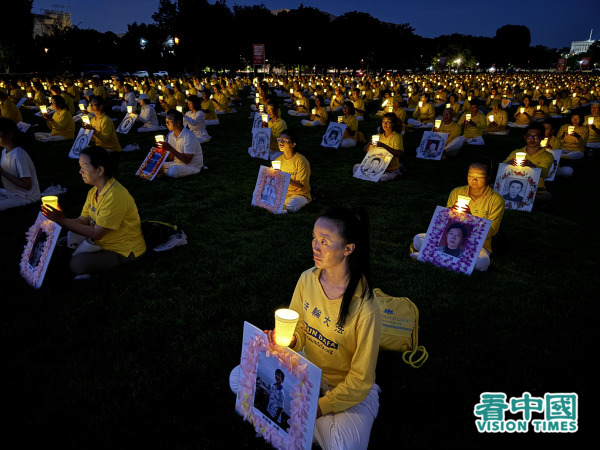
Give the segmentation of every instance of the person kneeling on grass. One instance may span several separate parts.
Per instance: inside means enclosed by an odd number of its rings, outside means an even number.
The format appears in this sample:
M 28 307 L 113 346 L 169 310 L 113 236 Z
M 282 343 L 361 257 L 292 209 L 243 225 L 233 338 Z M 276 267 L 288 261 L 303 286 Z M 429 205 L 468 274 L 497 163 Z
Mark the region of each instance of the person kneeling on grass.
M 202 148 L 200 143 L 192 131 L 184 127 L 183 122 L 183 114 L 175 109 L 172 109 L 167 112 L 166 123 L 169 133 L 166 142 L 161 143 L 162 148 L 170 152 L 169 157 L 172 161 L 164 164 L 162 168 L 164 174 L 169 177 L 174 178 L 179 178 L 199 173 L 203 167 L 203 157 Z
M 277 139 L 279 147 L 283 154 L 275 159 L 275 161 L 281 161 L 281 171 L 289 173 L 291 177 L 286 195 L 284 206 L 284 211 L 289 212 L 296 212 L 309 203 L 312 199 L 310 193 L 310 176 L 311 172 L 310 165 L 306 158 L 296 151 L 297 139 L 296 133 L 292 130 L 286 128 Z
M 146 245 L 142 234 L 139 214 L 134 200 L 127 190 L 114 177 L 114 165 L 107 150 L 93 145 L 82 150 L 79 157 L 80 173 L 84 182 L 93 186 L 88 193 L 84 206 L 79 217 L 74 219 L 68 219 L 61 210 L 46 205 L 42 205 L 42 214 L 70 232 L 68 236 L 69 247 L 77 247 L 69 263 L 70 270 L 76 274 L 76 279 L 89 279 L 92 275 L 138 259 L 146 252 Z

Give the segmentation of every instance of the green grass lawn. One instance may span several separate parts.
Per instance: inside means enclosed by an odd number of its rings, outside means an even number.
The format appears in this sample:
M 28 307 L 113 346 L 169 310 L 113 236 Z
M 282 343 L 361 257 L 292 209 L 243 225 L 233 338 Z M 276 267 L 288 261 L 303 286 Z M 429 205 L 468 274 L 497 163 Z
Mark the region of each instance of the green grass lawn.
M 371 448 L 520 448 L 533 444 L 542 448 L 560 448 L 593 433 L 591 416 L 582 412 L 593 404 L 592 380 L 599 378 L 592 350 L 597 309 L 592 292 L 598 292 L 597 202 L 592 181 L 598 177 L 598 157 L 587 157 L 576 164 L 574 177 L 551 182 L 552 204 L 542 212 L 506 212 L 488 272 L 466 276 L 409 259 L 411 237 L 426 230 L 436 205 L 444 205 L 452 188 L 466 184 L 467 162 L 480 153 L 499 163 L 513 150 L 524 146 L 522 129 L 507 137 L 487 136 L 485 148 L 464 147 L 458 156 L 440 161 L 418 160 L 414 153 L 423 132 L 411 131 L 404 137 L 406 176 L 383 184 L 353 179 L 351 168 L 363 158 L 362 147 L 335 150 L 318 147 L 325 128 L 303 128 L 299 119 L 283 113 L 284 121 L 300 131 L 299 151 L 307 157 L 312 167 L 311 185 L 323 194 L 298 213 L 277 216 L 249 205 L 260 165 L 268 162 L 251 159 L 246 151 L 251 142 L 248 98 L 235 114 L 220 117 L 221 125 L 208 128 L 213 140 L 203 146 L 206 172 L 184 179 L 147 181 L 134 176 L 154 136 L 120 135 L 121 145 L 138 142 L 142 150 L 120 154 L 118 179 L 135 198 L 142 220 L 159 220 L 177 224 L 187 235 L 189 244 L 108 273 L 93 281 L 74 281 L 63 258 L 55 253 L 41 290 L 31 289 L 20 276 L 18 267 L 27 231 L 37 216 L 39 204 L 0 213 L 2 366 L 3 448 L 48 447 L 87 448 L 269 448 L 234 411 L 235 399 L 228 386 L 229 371 L 239 362 L 244 320 L 264 329 L 273 327 L 275 309 L 288 305 L 300 272 L 312 266 L 311 233 L 315 219 L 329 206 L 367 206 L 372 218 L 374 285 L 391 295 L 410 297 L 420 309 L 420 343 L 428 348 L 429 360 L 420 370 L 408 367 L 397 353 L 380 353 L 376 379 L 382 390 L 379 414 L 371 434 Z M 490 391 L 516 397 L 528 392 L 541 398 L 545 393 L 572 392 L 579 394 L 581 419 L 578 434 L 478 434 L 473 409 L 481 393 Z M 42 189 L 57 182 L 69 190 L 58 198 L 68 217 L 78 216 L 89 188 L 78 174 L 78 161 L 67 158 L 71 143 L 36 144 L 32 151 Z M 368 138 L 380 123 L 375 117 L 359 126 Z

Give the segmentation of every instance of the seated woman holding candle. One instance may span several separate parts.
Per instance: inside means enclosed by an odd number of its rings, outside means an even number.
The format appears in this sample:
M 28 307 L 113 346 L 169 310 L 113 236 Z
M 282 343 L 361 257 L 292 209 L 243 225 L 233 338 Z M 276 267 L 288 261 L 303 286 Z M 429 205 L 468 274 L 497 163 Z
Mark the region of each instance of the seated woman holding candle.
M 123 99 L 120 105 L 113 106 L 112 110 L 117 111 L 123 112 L 127 112 L 127 107 L 130 106 L 134 112 L 137 111 L 137 104 L 135 96 L 132 85 L 127 82 L 124 86 L 124 94 Z
M 296 102 L 292 105 L 292 109 L 290 109 L 287 113 L 293 116 L 302 117 L 309 115 L 309 106 L 310 106 L 308 98 L 305 94 L 301 93 L 301 96 L 294 101 Z
M 3 187 L 0 191 L 0 211 L 29 204 L 40 200 L 40 191 L 37 177 L 35 167 L 30 157 L 24 149 L 20 146 L 23 136 L 13 121 L 7 118 L 0 118 L 0 147 L 3 147 L 0 158 L 0 178 Z
M 168 158 L 170 161 L 163 164 L 162 170 L 165 175 L 172 178 L 179 178 L 188 176 L 199 173 L 203 167 L 203 155 L 202 148 L 200 143 L 192 131 L 184 127 L 184 117 L 182 113 L 175 109 L 167 111 L 166 123 L 167 127 L 170 132 L 167 136 L 166 142 L 159 142 L 159 147 L 170 152 Z
M 69 139 L 74 139 L 75 135 L 75 124 L 72 116 L 66 106 L 64 98 L 59 95 L 53 95 L 51 102 L 52 107 L 55 111 L 53 114 L 45 113 L 41 115 L 47 122 L 48 127 L 51 131 L 49 133 L 45 132 L 41 132 L 35 133 L 35 139 L 42 142 L 55 141 L 59 141 Z
M 398 119 L 394 113 L 385 113 L 382 118 L 381 133 L 376 136 L 376 143 L 373 139 L 364 147 L 364 151 L 368 152 L 371 147 L 381 147 L 388 151 L 393 157 L 386 170 L 381 176 L 380 181 L 389 181 L 395 178 L 402 173 L 405 169 L 399 161 L 404 152 L 402 135 L 398 131 Z M 353 168 L 353 173 L 361 166 L 357 163 Z
M 531 122 L 535 113 L 535 109 L 531 104 L 531 97 L 527 94 L 523 99 L 523 105 L 518 108 L 517 109 L 514 115 L 515 121 L 513 122 L 508 122 L 508 127 L 526 128 Z
M 297 135 L 293 130 L 287 129 L 282 132 L 277 140 L 280 151 L 284 153 L 273 161 L 280 161 L 280 170 L 284 172 L 289 173 L 291 177 L 286 195 L 284 206 L 284 212 L 296 212 L 309 203 L 312 199 L 310 192 L 310 175 L 311 173 L 310 164 L 304 156 L 297 152 Z
M 547 100 L 545 96 L 540 96 L 538 100 L 538 104 L 535 108 L 533 119 L 534 121 L 543 122 L 548 118 L 549 114 L 549 108 L 547 104 Z
M 154 107 L 148 94 L 140 94 L 138 98 L 141 107 L 140 114 L 136 118 L 136 122 L 143 124 L 137 128 L 137 132 L 147 132 L 167 129 L 165 127 L 159 124 L 157 115 Z
M 35 93 L 31 102 L 38 108 L 43 105 L 46 106 L 47 104 L 47 100 L 45 91 L 41 82 L 37 81 L 32 84 L 32 88 Z
M 210 92 L 206 89 L 201 92 L 203 100 L 200 105 L 200 109 L 205 115 L 205 124 L 208 126 L 215 125 L 219 125 L 220 123 L 213 104 L 210 98 Z
M 303 126 L 322 126 L 327 124 L 328 120 L 328 113 L 326 108 L 324 104 L 324 98 L 320 95 L 315 96 L 315 108 L 311 112 L 310 120 L 303 119 L 301 122 Z
M 428 101 L 430 97 L 429 93 L 423 93 L 420 98 L 420 100 L 417 107 L 413 113 L 413 118 L 408 119 L 407 124 L 415 127 L 428 128 L 432 128 L 434 124 L 435 114 L 434 106 Z
M 475 265 L 475 270 L 486 271 L 490 265 L 491 245 L 492 237 L 498 233 L 505 209 L 505 201 L 502 196 L 493 190 L 489 185 L 492 175 L 492 161 L 485 157 L 477 157 L 469 165 L 467 177 L 468 185 L 456 188 L 451 192 L 447 202 L 447 208 L 454 207 L 460 195 L 470 198 L 468 206 L 471 215 L 491 220 L 492 224 Z M 414 237 L 411 247 L 411 258 L 416 259 L 427 234 L 421 233 Z
M 90 102 L 91 109 L 95 116 L 91 120 L 90 124 L 84 124 L 81 126 L 85 129 L 90 129 L 94 130 L 92 137 L 92 142 L 110 152 L 121 152 L 121 147 L 115 129 L 114 122 L 104 113 L 105 103 L 102 97 L 93 97 Z
M 358 138 L 358 121 L 354 115 L 355 112 L 353 103 L 349 101 L 345 101 L 342 109 L 343 115 L 338 117 L 338 122 L 346 125 L 346 128 L 342 137 L 339 147 L 344 148 L 348 148 L 353 147 L 357 144 Z
M 61 210 L 45 205 L 41 209 L 45 216 L 70 232 L 69 240 L 81 242 L 69 263 L 70 270 L 77 275 L 76 279 L 88 278 L 92 275 L 138 259 L 146 252 L 146 245 L 142 235 L 140 217 L 134 200 L 126 189 L 113 177 L 115 170 L 109 153 L 101 147 L 93 146 L 82 150 L 79 157 L 80 173 L 84 182 L 93 186 L 88 193 L 84 206 L 79 217 L 74 219 L 68 219 Z
M 336 87 L 333 96 L 331 97 L 330 104 L 327 108 L 330 111 L 335 111 L 333 112 L 341 111 L 343 107 L 345 99 L 345 98 L 340 88 L 341 87 Z
M 190 95 L 187 99 L 187 103 L 189 111 L 183 116 L 183 121 L 198 139 L 200 143 L 210 142 L 211 138 L 207 131 L 205 121 L 205 116 L 201 109 L 201 101 L 196 95 Z
M 282 155 L 278 141 L 278 139 L 283 132 L 287 129 L 287 124 L 280 116 L 280 111 L 277 104 L 272 98 L 266 108 L 266 112 L 269 118 L 268 122 L 263 122 L 261 127 L 265 128 L 267 127 L 271 129 L 269 159 L 274 160 Z M 251 146 L 248 150 L 250 155 L 253 155 L 253 150 Z
M 487 116 L 487 126 L 486 133 L 490 134 L 503 135 L 508 135 L 507 127 L 508 121 L 508 116 L 507 112 L 500 107 L 500 102 L 496 100 L 491 102 L 491 110 Z
M 159 103 L 162 109 L 161 116 L 166 116 L 166 112 L 172 109 L 176 109 L 177 101 L 174 95 L 174 90 L 168 85 L 165 90 L 166 96 L 159 96 Z
M 562 152 L 561 158 L 570 159 L 579 159 L 583 158 L 586 144 L 588 139 L 589 133 L 588 127 L 584 124 L 582 124 L 582 114 L 574 113 L 571 118 L 571 125 L 566 124 L 562 125 L 557 134 Z
M 314 431 L 314 438 L 322 449 L 367 449 L 371 428 L 378 411 L 380 389 L 375 382 L 375 372 L 379 348 L 381 329 L 379 308 L 370 283 L 370 260 L 369 217 L 364 209 L 335 208 L 328 210 L 314 224 L 312 247 L 315 267 L 304 272 L 299 279 L 290 304 L 290 309 L 298 313 L 299 318 L 289 347 L 298 352 L 302 351 L 305 357 L 322 370 L 321 388 Z M 236 368 L 231 377 L 231 388 L 237 392 Z M 325 348 L 317 336 L 321 336 L 334 344 Z M 270 342 L 274 342 L 276 337 L 274 331 L 267 331 Z M 315 310 L 321 311 L 319 315 L 311 314 Z

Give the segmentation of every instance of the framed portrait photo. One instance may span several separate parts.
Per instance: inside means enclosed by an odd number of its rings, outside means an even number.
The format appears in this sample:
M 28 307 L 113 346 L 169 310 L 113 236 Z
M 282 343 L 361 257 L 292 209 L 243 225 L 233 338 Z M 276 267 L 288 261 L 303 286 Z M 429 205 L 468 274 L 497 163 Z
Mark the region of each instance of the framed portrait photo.
M 505 200 L 505 208 L 508 209 L 531 212 L 541 174 L 541 169 L 537 168 L 515 166 L 504 163 L 499 164 L 497 177 L 494 184 L 494 190 L 500 194 Z
M 88 129 L 80 128 L 69 154 L 69 157 L 73 159 L 79 159 L 80 152 L 89 145 L 89 143 L 93 134 L 94 130 Z
M 244 328 L 238 390 L 235 409 L 244 419 L 252 424 L 259 435 L 276 448 L 299 449 L 311 450 L 318 404 L 321 370 L 316 366 L 291 349 L 269 342 L 266 333 L 245 321 Z
M 418 260 L 431 263 L 437 266 L 469 275 L 473 272 L 477 259 L 482 248 L 492 223 L 491 220 L 478 217 L 462 212 L 458 212 L 450 208 L 444 208 L 438 205 L 434 213 L 418 256 Z
M 61 228 L 58 224 L 48 219 L 40 212 L 35 222 L 26 233 L 26 244 L 21 258 L 20 267 L 20 272 L 22 276 L 28 284 L 37 289 L 41 287 L 45 275 L 50 262 L 51 257 L 58 240 Z
M 262 159 L 269 160 L 270 149 L 271 129 L 269 128 L 252 128 L 252 139 L 251 156 Z
M 169 151 L 164 151 L 160 149 L 156 148 L 152 148 L 146 156 L 144 160 L 139 168 L 136 173 L 136 175 L 147 180 L 152 181 L 160 170 L 169 155 Z
M 546 179 L 548 181 L 553 181 L 556 175 L 560 162 L 560 158 L 562 153 L 562 149 L 547 149 L 546 151 L 552 153 L 554 159 L 553 164 L 550 170 Z
M 124 116 L 124 117 L 118 128 L 116 130 L 117 133 L 126 134 L 130 131 L 134 124 L 137 116 L 135 113 L 129 113 Z
M 27 123 L 21 121 L 17 123 L 17 127 L 20 132 L 24 133 L 28 132 L 27 131 L 31 126 L 31 124 Z
M 291 174 L 260 165 L 259 172 L 252 199 L 251 204 L 268 210 L 275 214 L 280 214 L 282 213 L 289 184 L 291 178 Z
M 440 133 L 429 131 L 425 131 L 421 140 L 420 144 L 417 149 L 417 158 L 435 160 L 441 160 L 448 136 L 448 133 Z
M 354 177 L 360 179 L 376 182 L 378 182 L 390 163 L 393 157 L 388 151 L 380 147 L 370 146 L 369 150 L 363 159 L 360 165 L 354 173 Z
M 330 122 L 330 123 L 322 139 L 321 146 L 323 147 L 338 148 L 342 140 L 344 133 L 346 129 L 346 124 L 334 122 Z

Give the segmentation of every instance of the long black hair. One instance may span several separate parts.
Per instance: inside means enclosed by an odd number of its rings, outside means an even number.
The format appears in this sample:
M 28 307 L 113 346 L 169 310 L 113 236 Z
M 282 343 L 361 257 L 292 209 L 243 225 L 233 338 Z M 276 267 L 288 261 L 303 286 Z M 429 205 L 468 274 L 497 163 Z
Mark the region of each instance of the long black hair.
M 370 221 L 366 209 L 362 208 L 342 208 L 338 207 L 327 210 L 320 218 L 325 218 L 334 222 L 338 225 L 338 231 L 345 244 L 354 244 L 355 248 L 353 252 L 348 255 L 350 272 L 350 279 L 343 296 L 339 314 L 337 321 L 338 326 L 343 326 L 348 313 L 353 296 L 361 279 L 364 279 L 364 289 L 360 296 L 372 299 L 373 295 L 370 279 Z

